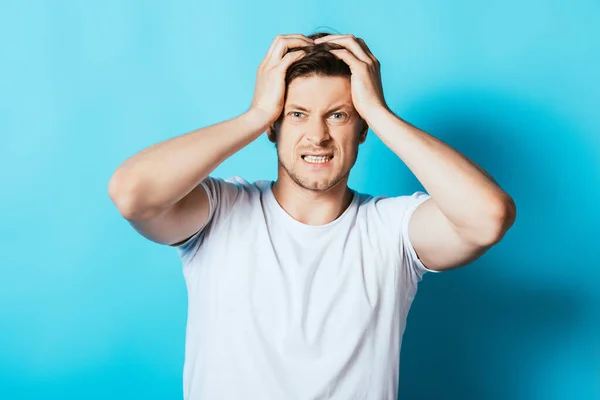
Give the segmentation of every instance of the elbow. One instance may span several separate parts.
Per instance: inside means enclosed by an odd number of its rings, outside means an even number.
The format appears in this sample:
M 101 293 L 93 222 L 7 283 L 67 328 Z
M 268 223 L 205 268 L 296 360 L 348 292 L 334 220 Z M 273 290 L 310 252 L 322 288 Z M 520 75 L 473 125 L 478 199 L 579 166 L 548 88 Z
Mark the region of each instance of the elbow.
M 130 182 L 120 177 L 115 173 L 111 178 L 108 184 L 108 194 L 111 200 L 116 207 L 122 217 L 126 219 L 135 219 L 136 210 L 134 199 L 136 197 L 133 195 L 134 191 Z
M 505 200 L 499 201 L 493 209 L 492 216 L 488 224 L 488 231 L 487 235 L 484 235 L 486 245 L 492 245 L 496 244 L 502 240 L 507 232 L 514 224 L 516 220 L 516 205 L 513 199 L 508 195 Z
M 120 177 L 115 174 L 110 180 L 108 186 L 108 195 L 118 210 L 121 216 L 128 220 L 144 220 L 154 218 L 162 213 L 166 209 L 163 207 L 154 206 L 150 201 L 152 200 L 151 196 L 145 195 L 147 190 L 142 191 L 142 187 L 134 180 Z

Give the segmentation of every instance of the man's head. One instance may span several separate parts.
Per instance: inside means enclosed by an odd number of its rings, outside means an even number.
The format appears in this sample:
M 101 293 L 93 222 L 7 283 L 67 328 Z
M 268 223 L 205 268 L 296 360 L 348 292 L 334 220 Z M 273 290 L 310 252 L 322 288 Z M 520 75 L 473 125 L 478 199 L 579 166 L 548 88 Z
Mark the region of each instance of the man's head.
M 347 182 L 348 175 L 357 158 L 359 144 L 365 142 L 368 126 L 357 112 L 352 102 L 350 79 L 351 73 L 348 65 L 328 50 L 342 47 L 336 44 L 324 42 L 316 45 L 302 48 L 308 53 L 290 66 L 286 73 L 286 91 L 283 111 L 279 118 L 268 130 L 269 139 L 276 144 L 278 154 L 280 179 L 289 177 L 298 185 L 307 189 L 323 191 L 331 188 L 342 181 Z M 326 33 L 317 33 L 307 37 L 313 39 L 329 35 Z M 319 155 L 325 157 L 310 157 Z

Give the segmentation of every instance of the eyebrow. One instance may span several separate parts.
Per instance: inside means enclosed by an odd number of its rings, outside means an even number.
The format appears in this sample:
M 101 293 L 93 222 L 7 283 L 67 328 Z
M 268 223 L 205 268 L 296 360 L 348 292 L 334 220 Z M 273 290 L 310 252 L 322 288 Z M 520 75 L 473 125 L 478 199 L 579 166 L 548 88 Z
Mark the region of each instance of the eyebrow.
M 347 103 L 343 103 L 329 109 L 326 113 L 330 113 L 336 110 L 343 108 L 350 108 L 350 107 Z M 286 107 L 286 109 L 296 109 L 302 111 L 309 112 L 311 111 L 299 105 L 293 104 L 291 104 Z

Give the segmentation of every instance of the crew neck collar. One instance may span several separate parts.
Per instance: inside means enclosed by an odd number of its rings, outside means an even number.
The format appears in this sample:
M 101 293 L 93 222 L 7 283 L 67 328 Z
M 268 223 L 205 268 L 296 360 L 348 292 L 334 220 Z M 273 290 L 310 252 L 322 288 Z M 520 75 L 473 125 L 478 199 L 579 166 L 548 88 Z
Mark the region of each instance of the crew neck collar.
M 339 224 L 355 206 L 358 200 L 358 194 L 355 190 L 351 189 L 352 195 L 352 199 L 350 203 L 340 216 L 328 223 L 320 225 L 311 225 L 300 222 L 287 213 L 279 203 L 275 197 L 272 188 L 275 182 L 273 181 L 267 181 L 265 193 L 266 195 L 266 199 L 273 210 L 284 220 L 288 223 L 301 229 L 310 230 L 322 230 L 327 229 Z

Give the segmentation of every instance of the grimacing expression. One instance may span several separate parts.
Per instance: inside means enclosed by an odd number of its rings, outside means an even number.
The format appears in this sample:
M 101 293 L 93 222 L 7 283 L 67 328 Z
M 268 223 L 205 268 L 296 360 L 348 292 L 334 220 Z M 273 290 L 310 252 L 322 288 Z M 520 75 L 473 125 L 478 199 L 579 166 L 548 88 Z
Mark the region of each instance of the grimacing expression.
M 297 185 L 310 190 L 326 191 L 347 177 L 351 168 L 355 164 L 358 152 L 358 145 L 365 141 L 368 127 L 354 107 L 351 94 L 350 77 L 342 76 L 330 76 L 310 75 L 312 76 L 295 78 L 288 86 L 282 115 L 268 131 L 269 139 L 276 144 L 280 169 L 280 173 L 286 173 Z

